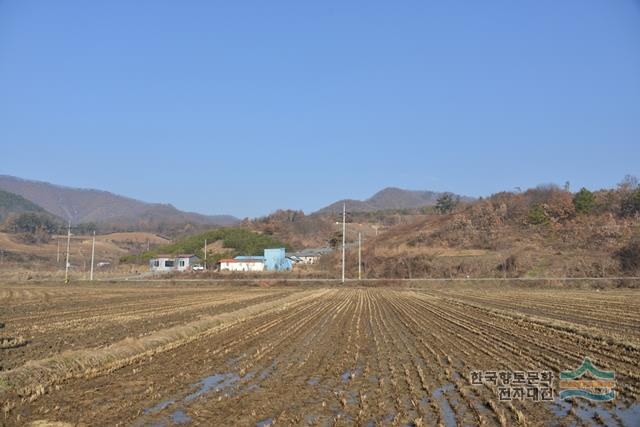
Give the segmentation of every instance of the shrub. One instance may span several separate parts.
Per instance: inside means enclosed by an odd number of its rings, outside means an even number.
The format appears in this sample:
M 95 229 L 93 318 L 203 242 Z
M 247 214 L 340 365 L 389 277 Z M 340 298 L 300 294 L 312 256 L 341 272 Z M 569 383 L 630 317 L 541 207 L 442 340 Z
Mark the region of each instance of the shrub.
M 550 220 L 542 205 L 535 205 L 529 210 L 528 217 L 529 223 L 536 225 L 544 225 L 549 224 Z
M 339 247 L 342 243 L 342 231 L 336 231 L 336 232 L 332 234 L 328 241 L 329 246 L 334 249 Z
M 579 192 L 574 195 L 573 201 L 575 208 L 575 212 L 582 214 L 588 214 L 594 211 L 596 204 L 596 198 L 594 194 L 586 188 L 582 188 Z
M 436 203 L 435 208 L 439 213 L 444 214 L 452 212 L 455 208 L 459 202 L 459 197 L 455 197 L 452 193 L 447 192 L 438 197 Z
M 624 195 L 621 201 L 621 212 L 622 216 L 632 216 L 640 212 L 640 188 L 635 189 L 635 190 Z
M 509 255 L 504 261 L 499 264 L 497 268 L 499 271 L 506 272 L 515 272 L 517 269 L 517 257 L 514 255 Z
M 536 219 L 543 222 L 535 222 L 535 218 L 532 222 L 537 224 L 552 221 L 560 221 L 565 220 L 573 216 L 575 212 L 575 208 L 573 202 L 573 196 L 568 192 L 561 189 L 557 186 L 552 184 L 538 186 L 534 189 L 530 189 L 525 192 L 523 196 L 528 205 L 530 215 L 533 210 L 535 215 L 538 214 Z M 547 219 L 543 220 L 540 209 L 541 207 Z
M 620 264 L 621 269 L 625 272 L 629 273 L 633 273 L 640 272 L 640 237 L 635 237 L 626 245 L 621 248 L 616 252 L 615 256 L 618 260 Z
M 556 191 L 551 194 L 549 201 L 543 205 L 544 210 L 549 218 L 558 221 L 566 220 L 574 216 L 575 212 L 575 209 L 573 201 L 573 197 L 571 193 L 563 191 Z

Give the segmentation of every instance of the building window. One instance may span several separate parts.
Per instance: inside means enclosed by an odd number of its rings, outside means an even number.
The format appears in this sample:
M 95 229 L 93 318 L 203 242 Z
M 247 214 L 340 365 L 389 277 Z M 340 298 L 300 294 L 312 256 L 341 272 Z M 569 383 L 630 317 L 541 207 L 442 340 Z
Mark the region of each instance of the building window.
M 155 267 L 159 267 L 160 265 L 160 264 L 159 260 L 154 260 L 153 262 L 153 266 Z
M 165 267 L 174 267 L 174 261 L 172 260 L 166 260 L 165 263 Z
M 185 262 L 184 260 L 180 260 L 179 263 L 180 267 L 184 267 L 185 266 Z

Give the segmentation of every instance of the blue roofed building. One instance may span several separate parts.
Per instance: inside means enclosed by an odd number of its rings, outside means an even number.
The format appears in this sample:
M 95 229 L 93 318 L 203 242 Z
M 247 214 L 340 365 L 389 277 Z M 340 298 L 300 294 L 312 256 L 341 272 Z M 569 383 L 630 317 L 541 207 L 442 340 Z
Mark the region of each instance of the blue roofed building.
M 263 256 L 247 256 L 241 255 L 243 256 L 238 256 L 234 257 L 234 259 L 239 260 L 250 260 L 265 261 L 265 257 Z
M 264 249 L 264 256 L 259 256 L 243 255 L 234 257 L 234 260 L 250 262 L 260 262 L 264 264 L 264 271 L 287 271 L 292 270 L 293 265 L 293 261 L 286 257 L 286 253 L 285 248 L 274 248 L 272 249 Z
M 270 249 L 264 249 L 265 266 L 265 270 L 270 271 L 287 271 L 292 269 L 293 263 L 290 259 L 287 258 L 285 252 L 285 248 L 274 248 Z

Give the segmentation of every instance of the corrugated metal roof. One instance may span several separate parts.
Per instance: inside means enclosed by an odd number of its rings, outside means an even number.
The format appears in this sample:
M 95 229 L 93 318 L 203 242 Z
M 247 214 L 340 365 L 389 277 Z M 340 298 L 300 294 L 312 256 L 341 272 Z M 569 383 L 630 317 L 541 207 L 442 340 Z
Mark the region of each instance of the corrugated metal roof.
M 166 258 L 170 259 L 181 258 L 185 258 L 198 257 L 194 254 L 180 254 L 176 255 L 164 254 L 160 254 L 150 258 L 153 259 Z
M 327 254 L 332 252 L 333 250 L 330 248 L 308 248 L 296 252 L 288 253 L 287 256 L 309 257 L 314 256 L 319 256 Z

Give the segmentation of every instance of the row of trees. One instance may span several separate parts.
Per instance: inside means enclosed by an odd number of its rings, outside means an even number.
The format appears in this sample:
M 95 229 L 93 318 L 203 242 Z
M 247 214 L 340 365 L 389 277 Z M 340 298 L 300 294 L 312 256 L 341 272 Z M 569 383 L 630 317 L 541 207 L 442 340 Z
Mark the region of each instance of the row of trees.
M 579 215 L 588 215 L 608 212 L 623 217 L 629 217 L 640 215 L 640 185 L 637 178 L 627 175 L 616 189 L 602 190 L 593 192 L 584 187 L 574 194 L 570 192 L 567 185 L 563 188 L 552 184 L 542 185 L 524 192 L 504 192 L 495 194 L 487 200 L 497 207 L 502 207 L 507 217 L 515 218 L 526 218 L 527 223 L 540 225 L 567 219 Z M 460 199 L 451 193 L 445 193 L 436 200 L 435 211 L 441 214 L 447 214 L 453 212 L 460 203 Z
M 576 193 L 573 200 L 574 202 L 576 213 L 583 214 L 588 214 L 600 211 L 610 211 L 615 212 L 624 217 L 634 216 L 640 212 L 640 185 L 636 177 L 628 175 L 618 186 L 617 190 L 604 190 L 600 192 L 603 197 L 599 200 L 598 195 L 585 188 Z
M 6 218 L 2 226 L 2 230 L 6 232 L 18 235 L 22 241 L 29 243 L 45 243 L 49 241 L 51 235 L 59 231 L 61 224 L 49 215 L 42 213 L 26 212 L 24 213 L 11 215 Z
M 584 216 L 594 214 L 610 213 L 622 217 L 632 217 L 640 214 L 640 186 L 620 186 L 615 190 L 602 190 L 594 192 L 582 187 L 577 193 L 573 194 L 558 188 L 540 188 L 528 191 L 532 193 L 537 191 L 539 193 L 532 199 L 542 199 L 530 205 L 528 215 L 529 223 L 539 225 L 570 218 L 576 216 Z
M 57 234 L 66 233 L 68 225 L 58 218 L 48 213 L 36 212 L 24 212 L 17 214 L 12 214 L 7 217 L 0 226 L 0 230 L 9 233 L 17 235 L 24 243 L 47 243 L 53 234 Z M 73 234 L 89 234 L 97 229 L 96 224 L 90 223 L 78 224 L 73 226 Z

